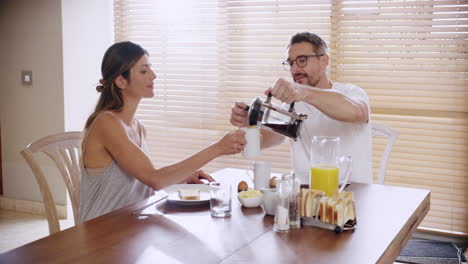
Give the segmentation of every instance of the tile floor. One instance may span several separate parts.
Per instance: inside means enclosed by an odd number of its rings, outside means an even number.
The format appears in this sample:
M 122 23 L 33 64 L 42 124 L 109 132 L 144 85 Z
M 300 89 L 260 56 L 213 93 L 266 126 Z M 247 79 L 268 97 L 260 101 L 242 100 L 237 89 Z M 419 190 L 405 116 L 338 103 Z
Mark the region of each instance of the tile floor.
M 26 244 L 49 235 L 48 225 L 45 216 L 31 214 L 19 212 L 0 209 L 0 254 L 15 248 Z M 73 226 L 73 218 L 60 220 L 61 230 L 66 229 Z

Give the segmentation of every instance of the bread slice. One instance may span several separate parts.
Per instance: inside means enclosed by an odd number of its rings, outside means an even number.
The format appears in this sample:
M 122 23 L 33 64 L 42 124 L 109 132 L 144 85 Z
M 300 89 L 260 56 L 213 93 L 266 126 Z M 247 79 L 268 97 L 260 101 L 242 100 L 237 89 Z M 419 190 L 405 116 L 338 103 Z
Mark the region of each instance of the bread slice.
M 302 188 L 300 192 L 300 216 L 303 217 L 312 218 L 318 216 L 321 222 L 342 226 L 350 220 L 354 220 L 356 219 L 354 203 L 354 193 L 347 191 L 335 194 L 332 198 L 324 195 L 326 194 L 322 191 L 311 189 L 306 189 Z
M 350 200 L 354 201 L 354 193 L 350 191 L 344 191 L 342 192 L 337 195 L 338 197 L 343 199 L 344 200 Z
M 350 200 L 348 200 L 347 203 L 345 203 L 343 223 L 343 225 L 349 221 L 350 220 L 355 220 L 356 218 L 356 214 L 355 210 L 354 201 Z
M 320 200 L 325 194 L 324 192 L 316 190 L 310 190 L 309 194 L 307 198 L 307 205 L 306 216 L 309 217 L 315 217 L 318 213 L 317 211 L 320 204 Z
M 336 202 L 335 211 L 335 224 L 339 226 L 343 226 L 344 222 L 344 210 L 345 206 L 343 202 L 343 199 L 339 198 L 338 198 Z
M 179 189 L 179 196 L 181 200 L 199 200 L 200 198 L 200 191 L 197 189 Z
M 322 222 L 327 223 L 328 216 L 327 215 L 327 209 L 328 199 L 331 198 L 327 196 L 323 196 L 320 200 L 320 204 L 319 217 Z
M 303 213 L 305 217 L 312 217 L 313 213 L 313 201 L 314 197 L 313 193 L 309 190 L 308 191 L 307 189 L 306 194 L 304 197 L 304 209 Z
M 299 213 L 301 217 L 302 217 L 306 216 L 305 211 L 306 198 L 307 192 L 308 189 L 303 188 L 299 190 L 301 191 L 300 192 L 299 197 L 300 197 L 299 202 Z
M 352 192 L 341 192 L 343 193 L 339 193 L 336 197 L 337 200 L 336 205 L 336 211 L 337 215 L 336 220 L 336 225 L 342 226 L 347 222 L 350 220 L 355 220 L 356 216 L 355 214 L 354 199 L 354 193 Z
M 319 204 L 320 199 L 325 195 L 323 191 L 316 190 L 312 189 L 307 189 L 303 188 L 300 192 L 300 216 L 303 217 L 313 217 L 317 215 L 317 208 Z
M 331 224 L 336 224 L 337 213 L 336 206 L 337 206 L 336 199 L 335 197 L 330 197 L 327 202 L 326 209 L 326 222 L 330 223 Z

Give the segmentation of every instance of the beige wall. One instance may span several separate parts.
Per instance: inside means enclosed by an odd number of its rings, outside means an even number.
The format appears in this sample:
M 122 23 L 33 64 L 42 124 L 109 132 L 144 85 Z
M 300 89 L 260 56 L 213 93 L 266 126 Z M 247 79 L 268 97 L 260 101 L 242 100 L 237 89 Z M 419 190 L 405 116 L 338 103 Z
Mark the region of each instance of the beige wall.
M 0 72 L 0 119 L 2 131 L 2 147 L 4 196 L 12 199 L 41 201 L 41 195 L 31 171 L 18 152 L 28 144 L 41 137 L 54 133 L 81 129 L 97 98 L 94 88 L 99 76 L 99 64 L 105 49 L 112 41 L 111 27 L 112 0 L 100 1 L 86 0 L 81 1 L 65 0 L 0 0 L 0 56 L 2 60 Z M 49 175 L 51 188 L 58 204 L 66 204 L 65 188 L 61 180 L 57 179 L 56 171 L 51 165 L 46 171 Z M 21 84 L 20 74 L 23 69 L 33 71 L 33 86 L 25 86 Z
M 4 196 L 18 199 L 31 200 L 39 200 L 40 195 L 34 178 L 18 152 L 30 142 L 42 136 L 53 133 L 64 131 L 64 110 L 63 88 L 61 16 L 61 0 L 34 1 L 22 0 L 6 0 L 0 2 L 0 30 L 2 38 L 0 52 L 3 61 L 0 73 L 0 80 L 3 80 L 0 95 L 0 112 L 2 132 L 2 145 Z M 33 70 L 33 86 L 23 86 L 21 83 L 21 70 Z M 59 200 L 64 200 L 64 192 L 56 192 Z

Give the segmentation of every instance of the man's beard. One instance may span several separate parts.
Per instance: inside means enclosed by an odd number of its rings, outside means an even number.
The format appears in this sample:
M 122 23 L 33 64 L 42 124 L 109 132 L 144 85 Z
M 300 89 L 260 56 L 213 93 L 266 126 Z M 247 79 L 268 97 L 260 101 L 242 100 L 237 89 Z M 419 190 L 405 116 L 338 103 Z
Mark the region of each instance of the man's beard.
M 307 79 L 307 83 L 304 85 L 310 85 L 308 86 L 316 87 L 316 86 L 320 81 L 320 79 L 314 81 L 310 79 L 307 73 L 296 73 L 298 74 L 294 74 L 293 77 L 294 82 L 298 83 L 299 82 L 295 79 L 300 79 L 305 78 Z

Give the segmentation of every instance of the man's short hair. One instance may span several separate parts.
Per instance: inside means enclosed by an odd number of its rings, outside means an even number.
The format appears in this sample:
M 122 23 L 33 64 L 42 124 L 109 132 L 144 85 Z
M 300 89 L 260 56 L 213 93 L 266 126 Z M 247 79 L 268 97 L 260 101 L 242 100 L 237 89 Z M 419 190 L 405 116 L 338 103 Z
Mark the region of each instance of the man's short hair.
M 327 53 L 328 51 L 327 45 L 326 43 L 321 37 L 314 33 L 308 32 L 299 32 L 301 33 L 297 33 L 291 37 L 290 42 L 287 48 L 289 49 L 292 45 L 297 43 L 306 42 L 310 43 L 314 48 L 314 52 L 317 54 Z

